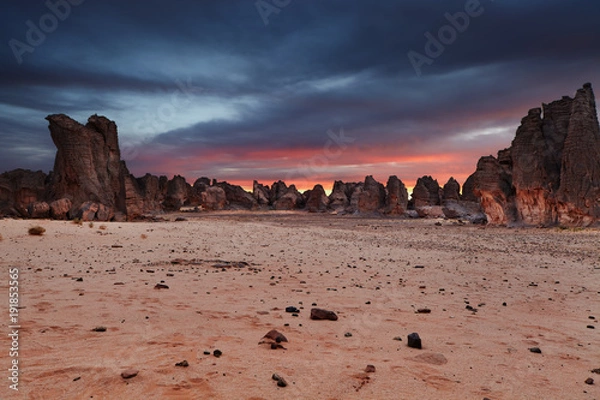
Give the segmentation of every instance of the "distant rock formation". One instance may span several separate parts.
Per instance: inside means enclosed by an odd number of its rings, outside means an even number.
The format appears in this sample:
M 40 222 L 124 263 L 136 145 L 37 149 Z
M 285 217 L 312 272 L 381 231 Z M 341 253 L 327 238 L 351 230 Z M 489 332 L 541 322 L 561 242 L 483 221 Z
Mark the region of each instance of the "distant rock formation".
M 403 182 L 394 175 L 393 175 L 388 178 L 386 189 L 387 193 L 385 201 L 385 214 L 398 215 L 404 215 L 408 208 L 408 192 Z
M 598 221 L 600 217 L 600 132 L 593 90 L 589 83 L 578 90 L 574 98 L 566 97 L 532 110 L 523 118 L 510 148 L 498 152 L 498 157 L 489 156 L 480 158 L 476 171 L 465 183 L 463 198 L 477 197 L 490 222 L 496 224 L 516 224 L 542 226 L 559 224 L 569 226 L 586 226 Z
M 251 194 L 240 186 L 203 177 L 196 180 L 192 186 L 181 176 L 172 177 L 147 175 L 137 178 L 130 174 L 120 154 L 116 124 L 105 117 L 94 115 L 83 125 L 62 114 L 48 115 L 50 133 L 57 148 L 54 170 L 48 174 L 20 169 L 0 174 L 0 216 L 65 219 L 79 218 L 83 220 L 136 220 L 152 214 L 179 210 L 183 207 L 200 210 L 254 210 L 258 209 L 301 210 L 342 214 L 375 213 L 392 216 L 450 218 L 462 219 L 476 223 L 511 225 L 515 224 L 545 226 L 559 224 L 573 226 L 586 226 L 600 221 L 600 130 L 593 91 L 590 84 L 585 84 L 573 98 L 567 97 L 531 110 L 523 119 L 510 148 L 498 151 L 497 157 L 489 156 L 480 158 L 475 172 L 461 185 L 451 177 L 442 189 L 432 176 L 423 176 L 417 180 L 410 201 L 405 184 L 395 176 L 390 176 L 385 186 L 368 175 L 362 183 L 335 181 L 329 197 L 321 184 L 303 193 L 281 181 L 274 182 L 270 187 L 254 181 Z
M 307 197 L 306 206 L 307 211 L 312 212 L 323 212 L 327 211 L 330 201 L 322 185 L 318 184 L 311 190 L 310 190 Z

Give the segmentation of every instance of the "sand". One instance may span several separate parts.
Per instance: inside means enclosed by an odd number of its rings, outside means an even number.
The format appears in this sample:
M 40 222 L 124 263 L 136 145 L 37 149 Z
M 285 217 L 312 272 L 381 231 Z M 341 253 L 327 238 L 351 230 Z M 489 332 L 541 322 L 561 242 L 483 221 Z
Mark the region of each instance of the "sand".
M 515 229 L 461 225 L 448 221 L 387 219 L 281 212 L 259 213 L 223 213 L 187 214 L 184 222 L 75 224 L 71 222 L 0 220 L 1 294 L 8 299 L 8 268 L 19 267 L 19 393 L 9 389 L 10 343 L 7 333 L 1 336 L 3 383 L 1 399 L 493 399 L 600 399 L 600 376 L 590 371 L 600 367 L 600 259 L 599 230 Z M 289 338 L 284 349 L 273 350 L 258 341 L 272 328 Z M 309 318 L 312 305 L 337 312 L 338 321 L 314 321 Z M 408 348 L 407 335 L 415 331 L 422 339 L 423 349 Z M 47 229 L 43 236 L 28 236 L 27 229 L 37 224 Z M 289 386 L 281 388 L 271 378 L 274 372 L 285 378 Z M 138 376 L 125 380 L 120 374 L 127 369 L 138 369 Z M 287 305 L 301 309 L 297 317 L 285 312 Z M 9 333 L 6 300 L 2 328 Z M 367 364 L 375 366 L 375 372 L 365 373 Z M 590 377 L 598 381 L 593 386 L 584 382 Z M 187 359 L 188 368 L 174 365 Z M 162 281 L 169 289 L 154 289 Z M 216 349 L 223 351 L 220 358 L 211 354 Z M 105 332 L 92 331 L 103 325 Z M 537 346 L 542 354 L 529 351 Z M 431 313 L 417 313 L 426 307 Z

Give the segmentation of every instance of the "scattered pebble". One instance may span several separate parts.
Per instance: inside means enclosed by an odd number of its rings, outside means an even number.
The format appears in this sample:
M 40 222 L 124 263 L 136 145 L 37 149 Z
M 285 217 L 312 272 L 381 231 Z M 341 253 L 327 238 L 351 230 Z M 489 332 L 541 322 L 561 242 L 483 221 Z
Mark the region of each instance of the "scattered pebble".
M 393 340 L 400 341 L 402 341 L 402 337 L 398 336 L 396 337 L 394 337 Z
M 188 367 L 189 365 L 188 361 L 187 360 L 183 360 L 183 361 L 176 363 L 175 366 L 182 367 Z
M 595 329 L 595 326 L 593 325 L 587 325 L 587 328 L 590 329 Z
M 104 332 L 108 329 L 107 328 L 103 326 L 100 326 L 93 328 L 92 331 L 97 332 Z
M 221 351 L 217 349 L 215 351 L 214 349 L 213 355 L 218 358 L 222 356 L 222 351 Z
M 169 286 L 165 284 L 161 283 L 157 283 L 154 288 L 155 289 L 169 289 Z
M 585 383 L 589 385 L 593 385 L 594 383 L 594 379 L 592 378 L 587 378 L 585 381 Z
M 365 371 L 367 373 L 375 373 L 376 371 L 376 369 L 374 365 L 372 365 L 370 364 L 366 366 Z
M 347 332 L 343 335 L 346 337 L 351 337 L 353 336 L 351 332 Z
M 272 375 L 272 379 L 276 381 L 277 381 L 277 386 L 282 387 L 286 387 L 287 385 L 287 383 L 284 378 L 275 373 Z
M 427 308 L 421 308 L 417 310 L 417 313 L 423 314 L 427 314 L 431 313 L 431 310 Z
M 205 355 L 209 355 L 212 353 L 209 351 L 204 351 L 203 354 Z
M 287 307 L 286 307 L 285 311 L 288 313 L 297 313 L 301 311 L 297 308 L 293 306 L 289 306 Z
M 541 354 L 542 352 L 540 348 L 536 347 L 531 347 L 533 348 L 529 348 L 529 351 L 533 353 Z

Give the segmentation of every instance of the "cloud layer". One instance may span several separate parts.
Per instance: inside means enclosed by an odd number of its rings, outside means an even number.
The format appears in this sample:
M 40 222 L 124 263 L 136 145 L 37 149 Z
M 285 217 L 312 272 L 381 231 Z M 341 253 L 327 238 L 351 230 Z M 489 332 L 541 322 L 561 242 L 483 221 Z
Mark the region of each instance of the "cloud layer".
M 305 189 L 320 181 L 328 186 L 333 179 L 359 180 L 369 173 L 383 181 L 395 173 L 409 185 L 425 173 L 444 181 L 453 175 L 461 182 L 473 171 L 478 157 L 508 146 L 521 119 L 528 109 L 575 92 L 584 82 L 600 82 L 598 43 L 600 36 L 600 3 L 589 0 L 503 1 L 346 1 L 302 2 L 298 0 L 140 2 L 51 0 L 35 4 L 9 0 L 1 17 L 0 82 L 0 172 L 20 167 L 50 171 L 55 153 L 44 116 L 62 112 L 82 122 L 95 112 L 117 121 L 123 155 L 133 173 L 182 174 L 192 181 L 203 175 L 249 186 L 254 178 L 267 183 L 282 178 Z M 408 56 L 411 51 L 429 59 L 416 69 Z M 341 145 L 331 138 L 343 132 L 346 141 Z

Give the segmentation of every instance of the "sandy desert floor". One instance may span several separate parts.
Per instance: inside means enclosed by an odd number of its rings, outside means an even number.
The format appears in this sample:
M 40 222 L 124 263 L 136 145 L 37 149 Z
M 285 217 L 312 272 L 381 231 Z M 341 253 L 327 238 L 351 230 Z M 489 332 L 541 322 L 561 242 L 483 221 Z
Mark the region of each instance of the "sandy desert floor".
M 448 221 L 387 219 L 280 212 L 260 213 L 186 214 L 183 222 L 75 224 L 71 222 L 0 220 L 0 292 L 4 300 L 0 358 L 4 375 L 0 399 L 481 399 L 600 399 L 600 375 L 591 371 L 600 367 L 600 230 L 514 229 L 459 225 Z M 9 389 L 8 269 L 19 268 L 19 393 Z M 258 341 L 272 328 L 289 338 L 284 349 L 274 350 Z M 338 321 L 314 321 L 309 318 L 313 305 L 337 312 Z M 422 339 L 423 349 L 408 348 L 407 335 L 415 331 Z M 27 229 L 37 223 L 47 229 L 44 236 L 28 236 Z M 122 370 L 139 369 L 138 376 L 124 380 Z M 289 384 L 280 388 L 272 378 L 276 372 Z M 284 310 L 290 305 L 300 309 L 296 317 Z M 375 372 L 364 372 L 368 364 L 375 366 Z M 189 367 L 174 366 L 187 359 Z M 163 280 L 168 289 L 155 289 Z M 590 377 L 597 381 L 591 385 L 584 382 Z M 537 346 L 542 354 L 528 350 Z M 104 332 L 92 331 L 102 325 Z

